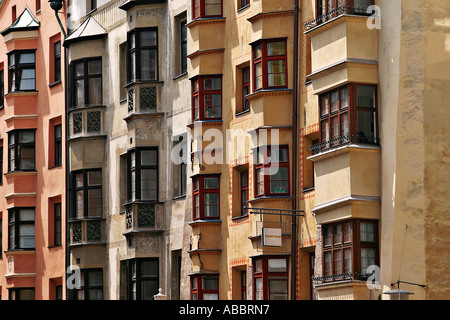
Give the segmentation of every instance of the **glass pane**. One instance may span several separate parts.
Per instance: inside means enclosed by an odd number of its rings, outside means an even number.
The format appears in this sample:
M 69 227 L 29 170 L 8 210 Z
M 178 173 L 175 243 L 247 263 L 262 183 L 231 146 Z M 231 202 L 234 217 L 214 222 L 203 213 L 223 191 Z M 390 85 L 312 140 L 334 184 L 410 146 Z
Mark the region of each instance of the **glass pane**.
M 263 291 L 262 278 L 257 278 L 256 280 L 255 278 L 256 292 L 256 300 L 263 300 Z
M 258 45 L 254 47 L 254 59 L 256 59 L 262 56 L 262 46 L 260 45 Z
M 340 89 L 340 108 L 343 109 L 348 107 L 348 87 L 347 87 Z
M 155 169 L 142 169 L 141 172 L 141 199 L 144 200 L 157 200 L 158 196 L 157 194 L 158 190 L 158 175 L 157 177 L 158 171 Z
M 204 293 L 203 296 L 203 300 L 218 300 L 218 293 Z
M 329 96 L 327 95 L 323 96 L 322 96 L 320 100 L 321 116 L 327 115 L 329 111 Z
M 349 134 L 349 124 L 348 113 L 343 113 L 345 114 L 341 114 L 341 132 L 342 136 L 348 136 Z
M 342 251 L 340 250 L 336 250 L 338 251 L 334 251 L 334 274 L 337 275 L 342 274 Z
M 368 267 L 372 265 L 375 265 L 375 249 L 371 248 L 361 248 L 361 273 L 366 274 L 364 273 L 368 273 L 367 270 Z
M 209 79 L 204 79 L 203 83 L 204 87 L 204 90 L 221 90 L 221 79 L 219 78 L 207 78 Z
M 255 66 L 255 81 L 256 81 L 255 85 L 256 89 L 258 89 L 262 88 L 263 85 L 262 80 L 262 65 L 261 63 L 257 63 Z
M 22 53 L 21 55 L 20 53 L 19 64 L 35 63 L 35 54 L 33 53 Z
M 342 226 L 340 225 L 336 225 L 333 227 L 334 237 L 333 235 L 334 243 L 335 244 L 340 244 L 342 240 Z
M 376 133 L 375 130 L 375 112 L 359 111 L 357 113 L 357 134 L 358 142 L 363 143 L 371 143 L 375 142 Z
M 374 224 L 372 223 L 361 222 L 360 225 L 360 233 L 361 241 L 364 242 L 375 242 L 375 237 Z
M 268 61 L 268 85 L 271 86 L 285 86 L 286 84 L 286 61 L 284 60 L 276 60 L 272 61 Z
M 19 149 L 20 151 L 19 158 L 20 156 L 19 163 L 19 169 L 24 170 L 31 170 L 35 169 L 35 150 L 34 146 L 32 147 L 23 147 Z
M 153 296 L 158 293 L 158 281 L 156 280 L 145 280 L 141 281 L 141 300 L 153 300 Z
M 207 189 L 218 189 L 219 187 L 219 185 L 218 178 L 204 178 L 204 188 Z
M 35 300 L 35 290 L 33 289 L 20 289 L 20 300 Z
M 205 217 L 218 217 L 219 215 L 219 194 L 215 193 L 208 193 L 204 195 L 204 203 L 205 201 L 204 209 L 204 213 Z
M 85 105 L 85 89 L 84 80 L 77 80 L 75 86 L 76 84 L 76 100 L 75 102 L 77 107 L 81 107 Z
M 78 77 L 84 76 L 84 64 L 83 62 L 79 62 L 75 64 L 75 76 Z
M 357 103 L 357 107 L 374 108 L 375 108 L 375 87 L 367 86 L 358 86 L 356 87 Z
M 91 60 L 89 61 L 88 62 L 88 74 L 90 75 L 97 74 L 101 74 L 102 72 L 102 64 L 101 60 Z
M 285 42 L 270 42 L 272 43 L 267 43 L 267 54 L 268 56 L 281 55 L 285 55 L 286 51 L 285 46 Z
M 157 40 L 156 31 L 144 31 L 140 32 L 140 43 L 141 47 L 156 46 L 157 44 Z
M 89 186 L 96 185 L 101 185 L 102 183 L 102 172 L 100 171 L 88 171 L 87 174 L 88 184 Z
M 89 81 L 89 104 L 92 105 L 101 105 L 102 103 L 102 79 L 98 77 L 96 78 L 90 78 Z
M 144 80 L 156 80 L 156 50 L 142 50 L 140 51 L 141 73 L 141 79 Z
M 222 14 L 222 0 L 205 0 L 205 15 L 208 16 L 221 16 Z
M 273 193 L 287 193 L 289 192 L 288 187 L 288 168 L 286 167 L 270 167 L 271 171 L 275 171 L 273 169 L 277 170 L 277 173 L 271 176 L 270 179 L 270 192 Z
M 88 286 L 102 286 L 103 284 L 103 272 L 101 271 L 89 271 L 89 282 Z
M 76 211 L 75 213 L 77 218 L 80 218 L 84 216 L 84 191 L 82 190 L 76 192 Z
M 154 260 L 155 261 L 145 261 L 145 260 L 140 262 L 141 268 L 141 276 L 158 276 L 158 261 Z
M 339 110 L 339 101 L 338 96 L 339 98 L 338 91 L 335 91 L 331 93 L 331 112 L 335 112 Z
M 286 259 L 268 259 L 268 272 L 287 272 L 287 263 Z
M 77 173 L 75 176 L 75 185 L 78 189 L 78 187 L 83 187 L 84 184 L 83 173 Z
M 19 143 L 34 143 L 35 135 L 34 136 L 34 131 L 19 131 Z
M 35 210 L 33 209 L 20 209 L 19 214 L 19 220 L 22 221 L 34 221 L 35 219 Z
M 269 300 L 287 300 L 288 287 L 287 280 L 286 278 L 282 277 L 279 277 L 275 278 L 270 278 L 268 279 L 269 287 Z
M 261 169 L 257 169 L 256 174 L 256 180 L 257 178 L 256 185 L 257 183 L 256 190 L 256 194 L 260 195 L 263 194 L 264 194 L 264 172 L 262 168 Z
M 218 279 L 214 277 L 215 278 L 209 277 L 204 277 L 203 280 L 203 290 L 218 290 Z
M 19 72 L 20 84 L 20 90 L 34 90 L 35 88 L 35 80 L 36 74 L 35 69 L 23 69 Z
M 344 269 L 345 267 L 344 273 L 352 273 L 352 256 L 351 249 L 349 248 L 345 249 L 344 250 Z
M 102 190 L 100 189 L 90 189 L 92 190 L 88 190 L 88 216 L 91 217 L 101 217 L 102 213 Z
M 323 242 L 324 246 L 330 246 L 331 244 L 331 235 L 330 228 L 329 226 L 325 226 L 322 228 Z
M 89 300 L 103 300 L 103 290 L 101 289 L 89 289 L 88 293 L 89 295 Z
M 324 275 L 327 276 L 332 274 L 332 254 L 331 252 L 327 252 L 325 253 L 324 254 Z
M 155 150 L 142 150 L 141 153 L 141 165 L 156 165 L 158 164 L 157 157 L 157 151 Z
M 35 246 L 35 229 L 34 224 L 29 224 L 31 225 L 25 224 L 27 225 L 20 225 L 19 228 L 19 247 L 23 249 L 28 248 L 34 248 Z

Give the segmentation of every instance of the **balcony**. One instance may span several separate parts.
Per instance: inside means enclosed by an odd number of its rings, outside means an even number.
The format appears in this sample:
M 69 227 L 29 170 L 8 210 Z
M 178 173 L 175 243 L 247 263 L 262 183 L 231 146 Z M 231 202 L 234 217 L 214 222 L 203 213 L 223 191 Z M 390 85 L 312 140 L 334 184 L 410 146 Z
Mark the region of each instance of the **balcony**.
M 325 23 L 331 20 L 344 15 L 372 16 L 372 12 L 368 13 L 367 10 L 367 6 L 351 6 L 341 5 L 329 11 L 329 12 L 324 15 L 322 15 L 315 19 L 309 21 L 304 24 L 304 31 L 308 31 Z
M 348 146 L 354 144 L 366 144 L 375 146 L 379 146 L 380 141 L 378 138 L 368 137 L 365 136 L 364 133 L 361 133 L 356 136 L 345 135 L 320 143 L 314 145 L 309 148 L 313 155 L 317 155 L 324 152 L 331 151 L 341 147 Z
M 162 213 L 160 212 L 163 208 L 162 205 L 151 203 L 138 203 L 134 202 L 125 205 L 125 226 L 127 233 L 132 232 L 146 231 L 150 231 L 157 232 L 162 231 L 160 217 L 162 217 Z
M 319 277 L 312 277 L 312 281 L 316 292 L 318 300 L 374 300 L 378 299 L 379 291 L 370 289 L 367 285 L 367 281 L 370 275 L 357 273 L 353 274 L 349 273 L 334 275 Z

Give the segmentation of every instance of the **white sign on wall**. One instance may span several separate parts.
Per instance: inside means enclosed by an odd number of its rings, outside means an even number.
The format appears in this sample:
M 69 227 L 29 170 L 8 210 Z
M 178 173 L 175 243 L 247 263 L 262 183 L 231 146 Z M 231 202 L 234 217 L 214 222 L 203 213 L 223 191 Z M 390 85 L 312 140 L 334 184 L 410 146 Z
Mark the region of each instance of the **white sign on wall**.
M 282 241 L 281 228 L 263 228 L 262 231 L 262 245 L 264 246 L 277 247 L 281 247 L 282 245 Z

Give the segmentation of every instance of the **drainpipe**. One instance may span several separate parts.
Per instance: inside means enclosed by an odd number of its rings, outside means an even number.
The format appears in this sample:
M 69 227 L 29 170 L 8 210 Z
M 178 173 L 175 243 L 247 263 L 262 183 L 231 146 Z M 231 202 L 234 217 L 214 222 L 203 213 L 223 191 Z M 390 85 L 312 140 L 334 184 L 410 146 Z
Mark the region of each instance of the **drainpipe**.
M 298 160 L 297 162 L 298 150 L 298 116 L 297 112 L 298 104 L 298 97 L 299 51 L 299 36 L 298 32 L 299 24 L 299 12 L 301 12 L 301 8 L 299 6 L 299 0 L 294 0 L 294 37 L 293 44 L 294 42 L 293 65 L 293 96 L 292 115 L 293 119 L 292 126 L 292 170 L 293 174 L 292 195 L 292 210 L 297 210 L 297 195 L 298 191 L 297 185 L 298 167 L 297 169 Z M 293 214 L 291 225 L 292 225 L 291 248 L 292 265 L 291 272 L 291 300 L 296 300 L 297 267 L 297 216 Z

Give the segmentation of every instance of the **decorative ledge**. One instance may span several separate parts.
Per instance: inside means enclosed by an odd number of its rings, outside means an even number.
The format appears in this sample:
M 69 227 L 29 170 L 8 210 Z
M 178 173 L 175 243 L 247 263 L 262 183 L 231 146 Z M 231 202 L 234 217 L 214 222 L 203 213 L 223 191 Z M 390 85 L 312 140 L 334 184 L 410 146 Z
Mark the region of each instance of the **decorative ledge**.
M 34 192 L 30 192 L 32 193 L 14 193 L 3 196 L 7 199 L 16 198 L 23 198 L 32 197 L 36 197 L 36 193 Z
M 255 92 L 245 96 L 250 101 L 267 96 L 279 96 L 292 95 L 293 89 L 289 89 L 288 88 L 284 89 L 263 89 Z
M 364 202 L 381 203 L 381 198 L 376 196 L 367 196 L 353 195 L 349 195 L 349 196 L 338 199 L 318 205 L 314 208 L 310 210 L 316 214 L 320 214 L 322 212 L 327 211 L 353 203 L 358 202 Z
M 36 277 L 36 273 L 13 273 L 9 274 L 5 274 L 4 277 L 8 279 L 11 278 L 32 278 Z
M 214 219 L 210 220 L 196 220 L 189 223 L 190 226 L 191 224 L 191 227 L 200 226 L 198 225 L 205 226 L 217 226 L 221 224 L 222 222 L 222 220 L 218 219 Z
M 37 114 L 33 114 L 31 115 L 14 115 L 7 118 L 4 120 L 7 122 L 18 120 L 22 120 L 37 119 Z
M 259 13 L 247 19 L 249 22 L 254 23 L 262 19 L 269 18 L 273 18 L 289 16 L 294 15 L 294 10 L 288 10 L 286 11 L 279 11 L 269 12 Z
M 37 175 L 37 171 L 13 171 L 11 172 L 5 173 L 4 176 L 8 178 L 10 177 L 23 176 L 35 176 Z
M 196 249 L 194 250 L 189 250 L 188 253 L 191 254 L 195 254 L 212 255 L 218 255 L 223 251 L 220 249 Z
M 225 23 L 226 19 L 225 17 L 215 17 L 213 18 L 198 18 L 192 21 L 186 25 L 189 29 L 190 28 L 200 25 L 215 24 Z
M 220 48 L 216 49 L 210 49 L 198 50 L 186 56 L 188 57 L 186 58 L 193 59 L 199 56 L 204 55 L 220 54 L 224 52 L 225 50 L 225 48 Z

